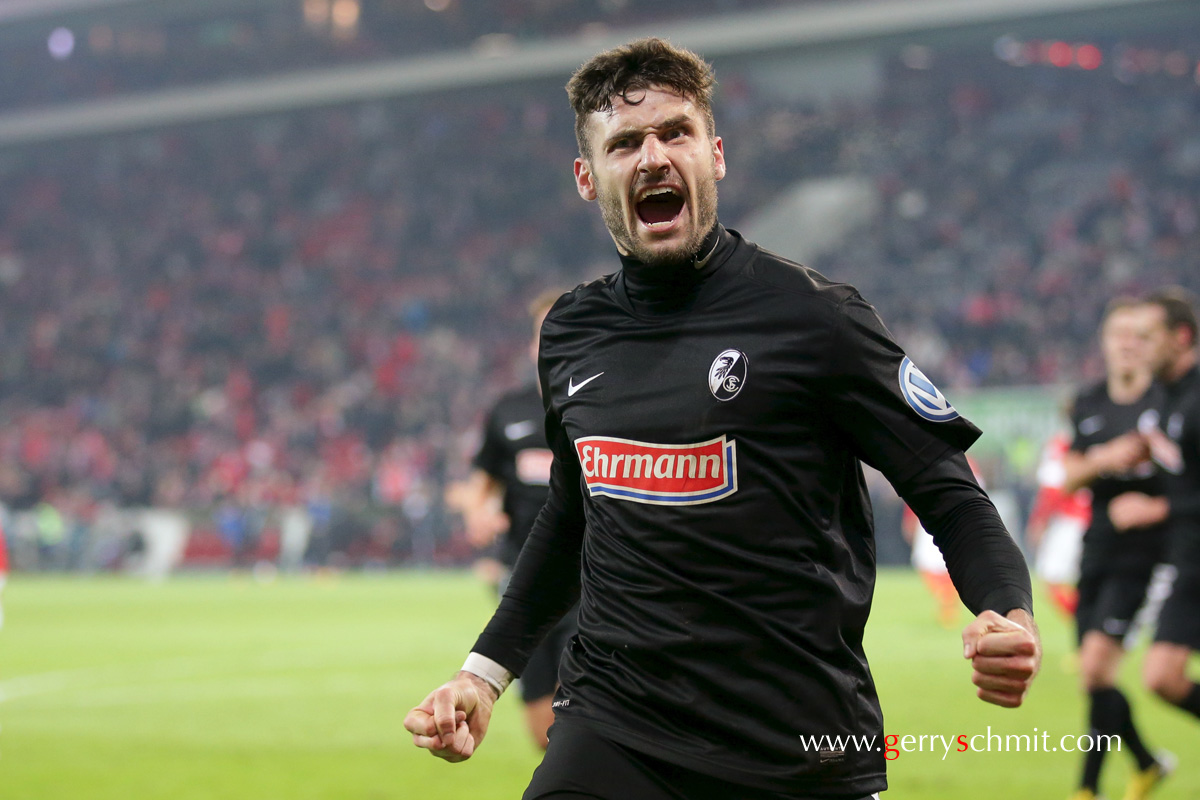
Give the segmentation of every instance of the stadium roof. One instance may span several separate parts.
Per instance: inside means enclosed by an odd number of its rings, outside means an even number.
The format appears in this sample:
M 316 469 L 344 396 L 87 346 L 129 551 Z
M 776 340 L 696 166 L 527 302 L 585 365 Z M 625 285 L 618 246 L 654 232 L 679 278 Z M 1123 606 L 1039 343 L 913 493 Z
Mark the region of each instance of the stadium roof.
M 42 17 L 83 10 L 91 10 L 126 5 L 143 0 L 8 0 L 0 6 L 0 23 L 36 17 Z
M 0 115 L 0 145 L 29 142 L 305 107 L 568 75 L 590 53 L 645 35 L 661 35 L 711 58 L 791 48 L 837 44 L 1083 14 L 1097 22 L 1104 12 L 1120 12 L 1144 23 L 1159 16 L 1152 12 L 1196 12 L 1195 0 L 908 0 L 856 0 L 680 21 L 527 44 L 501 40 L 488 47 L 358 65 L 295 72 L 245 80 L 54 106 Z M 66 9 L 130 3 L 145 0 L 9 0 L 22 7 L 47 4 Z

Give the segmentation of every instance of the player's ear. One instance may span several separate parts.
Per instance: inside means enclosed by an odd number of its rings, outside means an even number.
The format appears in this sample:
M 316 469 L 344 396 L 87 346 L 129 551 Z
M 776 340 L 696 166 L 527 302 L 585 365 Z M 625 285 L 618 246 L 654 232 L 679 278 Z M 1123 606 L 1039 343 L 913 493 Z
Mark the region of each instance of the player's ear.
M 585 200 L 590 202 L 596 199 L 596 191 L 590 166 L 584 158 L 580 157 L 575 160 L 574 165 L 574 171 L 577 189 L 580 196 Z
M 726 165 L 723 150 L 723 140 L 719 137 L 714 137 L 713 144 L 713 149 L 716 181 L 724 178 L 726 173 Z
M 1174 329 L 1173 333 L 1180 351 L 1185 352 L 1189 351 L 1194 348 L 1196 343 L 1190 329 L 1185 325 L 1180 325 Z

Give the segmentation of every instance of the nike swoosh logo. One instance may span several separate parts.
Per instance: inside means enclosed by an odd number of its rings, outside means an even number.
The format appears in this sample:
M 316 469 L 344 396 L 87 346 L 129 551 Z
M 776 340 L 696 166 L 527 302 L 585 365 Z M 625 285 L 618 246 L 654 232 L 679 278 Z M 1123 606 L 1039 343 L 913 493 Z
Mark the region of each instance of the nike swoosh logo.
M 604 374 L 604 371 L 588 378 L 577 384 L 574 383 L 573 376 L 569 381 L 568 392 L 568 396 L 572 396 L 582 388 L 589 383 Z
M 504 431 L 506 437 L 510 440 L 517 440 L 530 435 L 536 430 L 537 426 L 534 421 L 527 420 L 508 424 L 505 426 Z

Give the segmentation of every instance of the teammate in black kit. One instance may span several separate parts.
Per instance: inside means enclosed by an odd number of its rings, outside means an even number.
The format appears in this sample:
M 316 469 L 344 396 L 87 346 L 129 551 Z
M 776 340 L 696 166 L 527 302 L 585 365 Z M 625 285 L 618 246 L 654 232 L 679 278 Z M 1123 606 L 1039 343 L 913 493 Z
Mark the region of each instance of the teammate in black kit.
M 712 70 L 693 54 L 652 38 L 599 54 L 568 83 L 580 152 L 574 168 L 580 196 L 597 201 L 621 257 L 621 271 L 565 294 L 543 323 L 539 368 L 554 463 L 549 497 L 520 556 L 504 599 L 458 676 L 429 695 L 404 721 L 417 745 L 453 762 L 471 756 L 486 730 L 494 701 L 559 615 L 579 600 L 579 631 L 564 654 L 548 751 L 525 798 L 863 798 L 886 787 L 884 752 L 805 749 L 805 735 L 883 735 L 881 713 L 861 643 L 876 576 L 872 524 L 860 461 L 880 467 L 934 535 L 964 601 L 978 616 L 963 632 L 979 697 L 1004 706 L 1020 705 L 1040 661 L 1028 571 L 997 513 L 971 475 L 963 450 L 980 435 L 902 353 L 869 305 L 853 290 L 758 248 L 716 222 L 716 183 L 725 173 L 723 142 L 712 132 Z
M 475 545 L 487 544 L 500 528 L 488 517 L 487 510 L 498 506 L 502 516 L 503 533 L 498 543 L 497 553 L 503 574 L 498 584 L 503 587 L 538 513 L 546 502 L 553 456 L 546 441 L 543 405 L 538 384 L 530 384 L 501 396 L 488 415 L 482 444 L 474 460 L 475 470 L 468 484 L 463 511 Z M 575 615 L 572 611 L 562 619 L 535 650 L 521 677 L 521 694 L 525 705 L 527 726 L 535 743 L 544 749 L 547 743 L 547 731 L 554 719 L 552 700 L 558 684 L 558 662 L 569 638 L 575 631 Z M 534 322 L 535 337 L 531 344 L 531 357 L 537 362 L 537 332 L 558 293 L 541 295 L 530 304 L 530 312 Z
M 1188 657 L 1200 649 L 1200 370 L 1197 366 L 1197 321 L 1192 300 L 1183 290 L 1169 289 L 1151 295 L 1148 300 L 1156 312 L 1152 331 L 1155 344 L 1154 366 L 1167 394 L 1161 425 L 1144 432 L 1153 457 L 1166 471 L 1166 496 L 1157 498 L 1140 492 L 1119 496 L 1110 504 L 1109 512 L 1118 527 L 1134 528 L 1166 518 L 1169 527 L 1168 562 L 1177 570 L 1172 587 L 1160 612 L 1157 630 L 1143 667 L 1146 685 L 1169 703 L 1200 718 L 1200 684 L 1186 676 Z
M 1127 633 L 1143 601 L 1155 567 L 1163 558 L 1166 533 L 1163 523 L 1118 533 L 1106 512 L 1111 499 L 1130 490 L 1154 496 L 1162 493 L 1161 478 L 1139 429 L 1156 422 L 1163 397 L 1160 388 L 1152 384 L 1150 334 L 1154 309 L 1135 298 L 1119 298 L 1110 304 L 1101 325 L 1101 341 L 1107 379 L 1082 391 L 1073 402 L 1071 417 L 1073 440 L 1065 460 L 1065 491 L 1072 492 L 1089 486 L 1092 496 L 1092 517 L 1084 537 L 1076 617 L 1079 640 L 1081 680 L 1089 698 L 1089 722 L 1092 735 L 1118 734 L 1138 765 L 1125 799 L 1138 800 L 1169 769 L 1148 751 L 1135 727 L 1128 699 L 1116 685 Z M 1095 800 L 1106 750 L 1097 748 L 1085 754 L 1080 787 L 1071 800 Z

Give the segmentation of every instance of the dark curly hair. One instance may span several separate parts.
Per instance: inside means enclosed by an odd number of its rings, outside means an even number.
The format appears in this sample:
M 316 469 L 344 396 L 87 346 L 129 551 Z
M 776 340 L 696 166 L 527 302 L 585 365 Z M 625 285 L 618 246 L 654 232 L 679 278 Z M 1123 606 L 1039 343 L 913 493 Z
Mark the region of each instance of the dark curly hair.
M 1182 327 L 1189 332 L 1192 345 L 1196 346 L 1198 329 L 1196 311 L 1196 301 L 1194 296 L 1184 288 L 1177 286 L 1168 286 L 1148 294 L 1145 298 L 1145 302 L 1162 308 L 1165 314 L 1165 319 L 1168 330 L 1174 331 Z
M 692 101 L 704 112 L 709 137 L 716 135 L 712 109 L 712 95 L 716 82 L 711 65 L 689 50 L 676 47 L 661 38 L 643 38 L 596 55 L 576 71 L 565 86 L 575 115 L 575 131 L 580 154 L 585 159 L 590 159 L 592 155 L 585 125 L 590 114 L 599 111 L 606 112 L 612 110 L 614 98 L 620 97 L 633 106 L 638 103 L 629 100 L 629 93 L 654 87 L 666 88 Z

